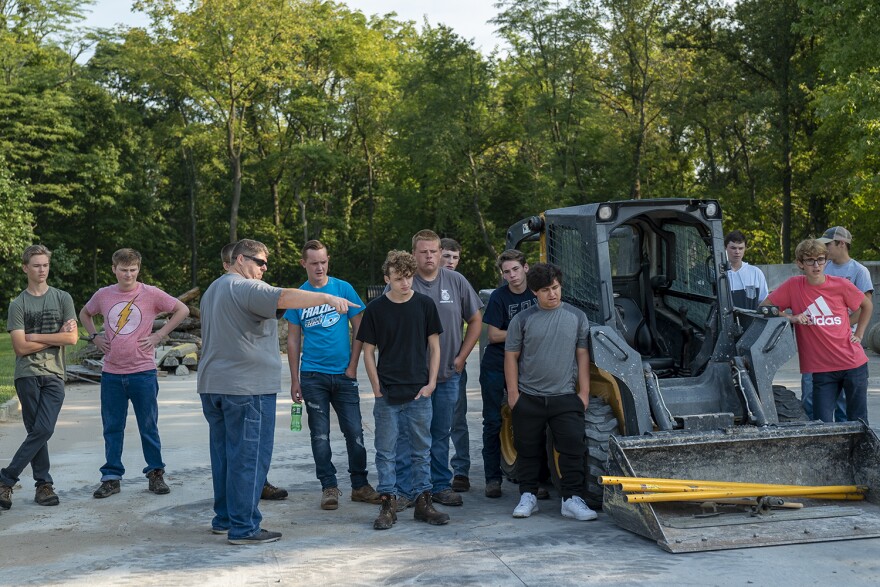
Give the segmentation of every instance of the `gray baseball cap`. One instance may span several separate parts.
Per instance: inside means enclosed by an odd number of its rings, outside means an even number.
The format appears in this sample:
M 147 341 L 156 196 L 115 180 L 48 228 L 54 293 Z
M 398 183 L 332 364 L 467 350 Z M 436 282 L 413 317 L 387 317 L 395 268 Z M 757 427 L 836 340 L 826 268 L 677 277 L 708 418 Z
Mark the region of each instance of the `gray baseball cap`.
M 841 226 L 837 226 L 827 229 L 821 237 L 816 240 L 825 244 L 835 241 L 842 241 L 848 243 L 852 243 L 852 235 L 847 229 Z

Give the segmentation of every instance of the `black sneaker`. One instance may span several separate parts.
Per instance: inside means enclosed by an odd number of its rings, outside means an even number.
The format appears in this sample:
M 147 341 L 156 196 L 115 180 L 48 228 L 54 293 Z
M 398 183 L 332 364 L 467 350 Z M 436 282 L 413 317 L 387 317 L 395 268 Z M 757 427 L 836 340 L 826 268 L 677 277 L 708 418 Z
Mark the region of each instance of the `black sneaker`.
M 45 483 L 40 485 L 36 488 L 34 501 L 38 504 L 44 506 L 56 506 L 60 503 L 57 494 L 54 492 L 52 483 Z
M 147 477 L 149 481 L 149 491 L 158 495 L 162 495 L 170 493 L 170 489 L 164 480 L 164 469 L 154 469 L 147 473 Z
M 120 480 L 109 480 L 102 482 L 99 488 L 94 491 L 93 497 L 99 499 L 108 497 L 111 495 L 120 493 Z
M 275 532 L 261 529 L 255 535 L 237 539 L 228 539 L 228 543 L 235 545 L 262 544 L 276 541 L 280 539 L 282 535 L 280 532 Z
M 550 494 L 546 488 L 541 486 L 536 491 L 535 495 L 538 500 L 547 500 L 550 498 Z
M 485 492 L 486 497 L 491 498 L 498 498 L 502 497 L 502 492 L 501 481 L 497 480 L 491 480 L 486 483 Z
M 11 503 L 13 487 L 5 484 L 0 483 L 0 508 L 7 510 L 11 508 L 12 501 Z

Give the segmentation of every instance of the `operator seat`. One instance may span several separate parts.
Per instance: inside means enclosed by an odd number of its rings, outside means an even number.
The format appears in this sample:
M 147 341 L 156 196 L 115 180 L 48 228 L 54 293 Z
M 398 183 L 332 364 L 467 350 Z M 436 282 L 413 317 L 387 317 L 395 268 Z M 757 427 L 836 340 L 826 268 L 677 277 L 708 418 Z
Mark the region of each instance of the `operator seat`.
M 642 360 L 648 363 L 654 371 L 659 371 L 674 368 L 674 360 L 670 357 L 662 357 L 652 356 L 655 349 L 654 339 L 649 325 L 637 303 L 633 299 L 626 297 L 617 297 L 614 301 L 619 327 L 626 342 L 642 356 Z

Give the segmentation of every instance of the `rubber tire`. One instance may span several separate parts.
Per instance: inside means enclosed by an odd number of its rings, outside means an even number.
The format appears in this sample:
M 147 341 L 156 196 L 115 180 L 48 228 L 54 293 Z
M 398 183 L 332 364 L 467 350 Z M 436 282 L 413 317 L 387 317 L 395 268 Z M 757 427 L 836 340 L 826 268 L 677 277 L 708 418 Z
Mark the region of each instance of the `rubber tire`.
M 585 423 L 585 433 L 587 450 L 584 456 L 584 464 L 586 488 L 583 498 L 592 509 L 601 508 L 604 491 L 604 487 L 598 483 L 598 477 L 607 474 L 608 446 L 609 440 L 612 435 L 619 435 L 619 424 L 610 405 L 601 398 L 591 396 L 589 405 L 584 415 Z M 551 479 L 556 490 L 560 492 L 561 476 L 558 467 L 557 454 L 553 447 L 552 440 L 548 431 L 547 453 Z
M 794 392 L 783 386 L 779 385 L 773 385 L 774 400 L 778 418 L 778 422 L 804 422 L 809 420 L 800 399 L 796 396 Z

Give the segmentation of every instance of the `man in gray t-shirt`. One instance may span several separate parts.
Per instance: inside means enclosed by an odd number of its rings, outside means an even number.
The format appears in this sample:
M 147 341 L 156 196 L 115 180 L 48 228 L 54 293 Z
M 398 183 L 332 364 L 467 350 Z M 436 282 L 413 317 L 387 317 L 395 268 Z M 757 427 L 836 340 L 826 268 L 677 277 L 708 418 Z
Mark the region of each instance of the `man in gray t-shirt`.
M 562 273 L 560 268 L 552 264 L 538 263 L 527 273 L 527 285 L 537 298 L 537 304 L 515 315 L 509 324 L 505 345 L 504 371 L 509 403 L 511 410 L 521 498 L 513 513 L 514 518 L 526 518 L 538 510 L 536 494 L 538 488 L 541 458 L 544 451 L 544 430 L 549 426 L 559 458 L 558 463 L 561 480 L 561 515 L 579 520 L 593 520 L 597 515 L 585 503 L 581 496 L 585 488 L 584 454 L 586 449 L 584 437 L 584 413 L 589 401 L 589 354 L 588 345 L 589 325 L 586 315 L 580 310 L 562 301 Z
M 227 533 L 230 544 L 249 544 L 271 542 L 279 539 L 282 534 L 260 528 L 262 517 L 258 505 L 271 458 L 274 439 L 276 396 L 281 386 L 281 365 L 276 323 L 284 309 L 309 307 L 322 304 L 332 305 L 342 317 L 355 305 L 342 298 L 322 293 L 272 287 L 261 280 L 267 268 L 268 250 L 263 243 L 245 239 L 236 243 L 229 272 L 212 283 L 203 296 L 200 304 L 203 344 L 197 386 L 209 431 L 215 516 L 212 521 L 212 532 L 219 534 Z

